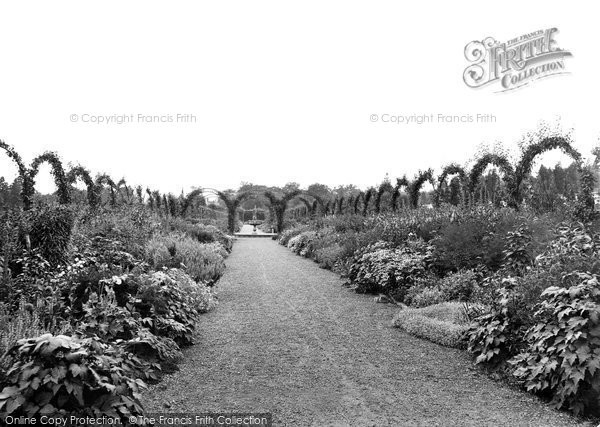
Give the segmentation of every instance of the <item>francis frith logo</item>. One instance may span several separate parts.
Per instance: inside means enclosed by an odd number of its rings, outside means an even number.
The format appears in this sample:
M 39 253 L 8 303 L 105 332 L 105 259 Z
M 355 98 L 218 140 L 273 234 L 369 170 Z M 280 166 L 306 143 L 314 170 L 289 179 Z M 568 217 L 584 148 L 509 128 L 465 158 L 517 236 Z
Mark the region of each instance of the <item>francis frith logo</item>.
M 557 28 L 551 28 L 522 35 L 505 42 L 499 42 L 490 36 L 480 41 L 472 41 L 465 46 L 465 57 L 470 64 L 464 69 L 463 80 L 469 87 L 477 88 L 493 84 L 499 84 L 499 91 L 506 91 L 521 87 L 541 78 L 566 73 L 565 64 L 565 58 L 572 55 L 569 51 L 559 48 L 555 39 Z

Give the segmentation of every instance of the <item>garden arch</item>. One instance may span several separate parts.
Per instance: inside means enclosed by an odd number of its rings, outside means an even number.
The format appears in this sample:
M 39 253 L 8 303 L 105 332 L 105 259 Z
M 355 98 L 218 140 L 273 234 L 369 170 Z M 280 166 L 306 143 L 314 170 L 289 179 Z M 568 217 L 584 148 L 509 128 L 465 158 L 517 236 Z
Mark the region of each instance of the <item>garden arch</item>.
M 111 201 L 111 205 L 114 206 L 116 205 L 116 186 L 114 182 L 109 175 L 105 174 L 101 174 L 96 178 L 95 185 L 98 200 L 99 204 L 101 200 L 101 191 L 104 185 L 108 185 L 110 191 Z M 160 199 L 157 203 L 157 207 L 160 208 Z M 155 192 L 155 196 L 156 194 L 159 192 Z
M 419 171 L 416 177 L 408 186 L 408 190 L 410 203 L 412 208 L 417 208 L 419 200 L 420 192 L 423 186 L 426 182 L 430 182 L 435 191 L 436 186 L 433 177 L 433 173 L 431 169 L 424 171 Z
M 452 163 L 444 167 L 438 179 L 437 187 L 435 191 L 435 205 L 439 206 L 441 202 L 441 196 L 442 188 L 448 176 L 454 175 L 458 176 L 461 187 L 462 200 L 465 205 L 468 201 L 468 180 L 466 171 L 459 165 L 455 163 Z
M 581 155 L 571 144 L 571 140 L 569 136 L 553 136 L 551 137 L 546 137 L 535 143 L 528 146 L 524 149 L 520 160 L 516 167 L 514 174 L 514 180 L 511 195 L 514 204 L 517 206 L 522 202 L 522 196 L 520 188 L 523 181 L 531 172 L 536 157 L 544 153 L 554 149 L 558 149 L 571 158 L 577 163 L 579 169 L 581 169 Z
M 301 194 L 302 194 L 302 190 L 293 190 L 293 191 L 286 193 L 281 197 L 276 196 L 273 192 L 269 191 L 264 192 L 263 195 L 268 199 L 272 206 L 276 221 L 276 232 L 280 234 L 283 230 L 285 212 L 286 212 L 289 202 Z
M 18 169 L 18 173 L 22 180 L 22 184 L 21 197 L 23 205 L 23 209 L 27 210 L 31 208 L 33 202 L 32 197 L 34 192 L 33 187 L 30 181 L 29 172 L 17 151 L 11 146 L 0 139 L 0 146 L 6 153 L 9 158 L 14 162 Z
M 480 178 L 488 165 L 493 165 L 499 168 L 503 174 L 503 179 L 507 186 L 510 192 L 513 188 L 514 176 L 514 170 L 508 159 L 503 155 L 491 153 L 486 153 L 476 161 L 470 172 L 468 179 L 468 191 L 470 200 L 474 200 L 474 193 Z
M 47 163 L 51 166 L 51 170 L 57 190 L 58 200 L 60 204 L 68 204 L 71 202 L 70 187 L 63 168 L 62 163 L 56 153 L 52 152 L 45 152 L 34 159 L 29 170 L 29 176 L 32 193 L 29 195 L 32 197 L 35 184 L 35 178 L 39 172 L 39 168 L 43 163 Z
M 189 208 L 192 204 L 194 200 L 200 197 L 202 197 L 204 191 L 200 188 L 198 188 L 193 190 L 184 197 L 182 202 L 181 205 L 181 215 L 184 216 Z
M 377 214 L 381 212 L 381 203 L 383 195 L 387 192 L 388 193 L 392 195 L 392 199 L 394 194 L 395 190 L 390 183 L 386 181 L 381 184 L 378 189 L 377 192 L 375 199 L 375 213 Z
M 82 166 L 80 165 L 74 167 L 67 173 L 66 177 L 68 184 L 74 185 L 79 178 L 85 184 L 87 193 L 88 204 L 93 208 L 97 207 L 98 202 L 97 193 L 95 185 L 93 180 L 90 175 L 89 171 Z
M 362 203 L 364 206 L 364 200 L 365 196 L 363 192 L 362 191 L 358 193 L 354 200 L 353 205 L 353 210 L 354 214 L 358 214 L 359 212 L 359 203 Z
M 375 193 L 375 189 L 371 187 L 371 188 L 368 189 L 364 195 L 362 215 L 365 216 L 367 215 L 369 206 L 369 203 Z
M 398 200 L 400 196 L 401 189 L 404 188 L 408 188 L 409 184 L 408 180 L 407 180 L 406 176 L 401 177 L 403 178 L 398 178 L 392 195 L 391 206 L 393 211 L 397 211 L 398 209 Z

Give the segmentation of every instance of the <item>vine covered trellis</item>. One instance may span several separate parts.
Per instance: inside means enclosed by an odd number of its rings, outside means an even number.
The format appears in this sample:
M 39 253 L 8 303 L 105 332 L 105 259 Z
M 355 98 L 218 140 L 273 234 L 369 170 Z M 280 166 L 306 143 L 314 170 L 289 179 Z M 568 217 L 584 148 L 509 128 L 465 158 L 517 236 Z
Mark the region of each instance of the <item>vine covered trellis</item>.
M 271 191 L 266 191 L 259 194 L 268 200 L 270 211 L 275 220 L 278 233 L 283 229 L 284 217 L 290 202 L 297 197 L 303 209 L 295 208 L 292 213 L 296 216 L 342 215 L 348 213 L 367 215 L 371 213 L 378 214 L 384 211 L 398 212 L 401 193 L 405 191 L 410 208 L 417 208 L 424 185 L 428 182 L 433 186 L 433 205 L 439 206 L 448 186 L 447 179 L 453 175 L 451 192 L 453 203 L 467 204 L 476 202 L 475 192 L 487 167 L 494 166 L 499 170 L 505 188 L 506 204 L 517 209 L 523 202 L 524 183 L 531 173 L 535 160 L 544 153 L 556 149 L 561 151 L 575 162 L 580 175 L 581 188 L 576 209 L 584 218 L 583 210 L 594 211 L 593 189 L 595 176 L 583 166 L 581 154 L 573 147 L 571 134 L 550 134 L 544 126 L 540 131 L 526 135 L 522 144 L 520 158 L 513 164 L 505 154 L 494 152 L 483 152 L 475 161 L 469 170 L 456 163 L 450 163 L 443 168 L 439 176 L 435 178 L 431 169 L 419 171 L 411 182 L 404 176 L 396 180 L 396 185 L 392 186 L 387 178 L 380 186 L 369 188 L 363 192 L 348 194 L 339 193 L 330 199 L 314 193 L 295 190 L 279 195 Z M 49 151 L 37 156 L 28 168 L 15 148 L 0 139 L 0 147 L 16 166 L 21 184 L 21 198 L 23 210 L 32 209 L 36 180 L 43 163 L 49 164 L 55 187 L 58 204 L 68 204 L 72 202 L 73 187 L 79 180 L 85 184 L 88 204 L 92 208 L 97 208 L 101 203 L 103 189 L 108 189 L 110 205 L 115 206 L 120 202 L 130 204 L 134 203 L 147 204 L 150 209 L 172 216 L 185 216 L 197 198 L 203 201 L 205 191 L 214 192 L 223 203 L 227 212 L 227 227 L 230 233 L 234 233 L 236 213 L 242 202 L 253 196 L 257 196 L 256 192 L 243 192 L 237 193 L 198 188 L 178 197 L 140 186 L 130 187 L 124 178 L 116 182 L 107 174 L 99 174 L 94 181 L 85 166 L 77 165 L 66 172 L 58 155 Z

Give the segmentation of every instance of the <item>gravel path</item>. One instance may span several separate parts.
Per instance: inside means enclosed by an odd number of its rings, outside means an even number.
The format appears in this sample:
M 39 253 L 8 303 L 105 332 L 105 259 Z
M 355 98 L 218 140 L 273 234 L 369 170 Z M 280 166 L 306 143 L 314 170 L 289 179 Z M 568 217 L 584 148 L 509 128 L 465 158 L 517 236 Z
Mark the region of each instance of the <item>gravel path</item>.
M 143 402 L 148 412 L 260 411 L 273 413 L 275 425 L 304 426 L 310 425 L 369 426 L 400 425 L 508 425 L 553 426 L 578 424 L 570 415 L 552 410 L 532 396 L 491 380 L 474 368 L 465 352 L 440 346 L 411 336 L 390 326 L 396 307 L 374 303 L 371 297 L 356 294 L 340 286 L 342 282 L 335 274 L 321 269 L 311 261 L 297 256 L 269 239 L 248 238 L 238 240 L 227 263 L 227 271 L 218 285 L 220 304 L 216 310 L 203 316 L 196 345 L 186 350 L 181 369 L 143 394 Z

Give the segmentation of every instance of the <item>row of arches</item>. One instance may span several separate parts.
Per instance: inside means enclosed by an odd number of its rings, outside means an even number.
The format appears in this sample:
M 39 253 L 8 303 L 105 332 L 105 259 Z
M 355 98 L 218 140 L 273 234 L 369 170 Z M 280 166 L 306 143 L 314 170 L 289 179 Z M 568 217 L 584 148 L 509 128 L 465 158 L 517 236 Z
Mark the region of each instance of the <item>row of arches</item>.
M 418 206 L 420 193 L 425 183 L 429 183 L 433 186 L 434 205 L 439 206 L 441 202 L 443 190 L 448 183 L 449 177 L 455 177 L 460 186 L 460 197 L 463 204 L 467 204 L 474 199 L 474 193 L 485 170 L 490 165 L 498 168 L 508 191 L 507 205 L 518 208 L 523 200 L 523 191 L 522 186 L 525 179 L 531 172 L 535 159 L 540 155 L 551 150 L 558 149 L 575 161 L 580 171 L 582 167 L 582 161 L 580 153 L 572 147 L 569 136 L 554 136 L 542 138 L 536 143 L 528 145 L 523 151 L 520 160 L 513 166 L 507 156 L 496 153 L 485 153 L 476 160 L 469 171 L 454 162 L 445 166 L 439 176 L 434 180 L 433 170 L 420 171 L 411 182 L 405 176 L 397 179 L 395 187 L 388 182 L 384 182 L 377 188 L 371 188 L 345 200 L 341 198 L 326 202 L 316 199 L 313 206 L 309 206 L 310 202 L 304 199 L 308 211 L 312 216 L 317 213 L 317 204 L 322 208 L 321 212 L 327 215 L 344 212 L 365 215 L 369 212 L 380 213 L 383 207 L 382 201 L 386 193 L 390 195 L 390 200 L 388 208 L 392 211 L 398 211 L 398 201 L 403 190 L 407 193 L 409 206 L 414 208 Z
M 388 181 L 379 186 L 346 198 L 340 197 L 333 200 L 326 200 L 318 195 L 297 190 L 281 195 L 266 191 L 261 194 L 270 203 L 270 210 L 276 220 L 278 230 L 282 229 L 284 216 L 290 202 L 297 198 L 301 203 L 306 214 L 313 216 L 320 214 L 352 213 L 366 215 L 370 212 L 381 213 L 384 198 L 389 195 L 388 209 L 397 212 L 402 191 L 406 193 L 408 205 L 414 209 L 418 206 L 420 193 L 425 183 L 430 183 L 434 189 L 434 205 L 440 205 L 442 190 L 450 177 L 455 177 L 460 185 L 461 201 L 466 204 L 471 200 L 481 177 L 488 166 L 493 165 L 499 169 L 509 194 L 508 204 L 517 208 L 523 200 L 521 187 L 526 177 L 530 174 L 536 157 L 550 150 L 558 149 L 573 159 L 581 168 L 581 155 L 571 144 L 569 135 L 545 137 L 523 149 L 521 158 L 514 167 L 506 156 L 494 153 L 486 153 L 480 156 L 469 171 L 454 163 L 447 165 L 435 180 L 432 169 L 421 171 L 410 182 L 405 176 L 396 180 L 395 186 Z M 22 179 L 22 197 L 23 207 L 26 211 L 32 207 L 36 179 L 41 165 L 45 163 L 49 164 L 57 189 L 58 202 L 65 205 L 71 202 L 72 187 L 79 181 L 84 183 L 87 189 L 87 199 L 90 206 L 97 207 L 101 201 L 101 191 L 106 188 L 109 192 L 111 205 L 115 205 L 119 194 L 130 200 L 134 197 L 134 192 L 123 179 L 116 183 L 106 174 L 102 174 L 93 179 L 87 169 L 80 165 L 65 171 L 57 154 L 53 152 L 46 152 L 34 159 L 28 168 L 14 148 L 0 140 L 0 147 L 15 164 Z M 258 195 L 252 192 L 243 192 L 235 195 L 211 189 L 197 189 L 178 199 L 171 195 L 162 195 L 157 191 L 146 190 L 150 208 L 162 208 L 174 215 L 184 215 L 195 199 L 202 196 L 207 191 L 211 191 L 223 201 L 228 213 L 228 229 L 233 230 L 235 225 L 236 212 L 242 202 Z M 143 204 L 143 191 L 139 185 L 136 190 L 138 200 Z
M 0 147 L 15 164 L 22 182 L 21 197 L 24 210 L 30 210 L 33 205 L 33 197 L 35 193 L 36 179 L 43 164 L 48 164 L 57 190 L 56 193 L 59 204 L 71 204 L 73 187 L 77 182 L 81 182 L 86 186 L 88 204 L 92 207 L 97 207 L 101 199 L 101 191 L 108 187 L 112 206 L 117 203 L 117 195 L 125 192 L 125 197 L 132 197 L 132 191 L 127 185 L 124 179 L 116 183 L 106 174 L 102 174 L 93 179 L 89 171 L 81 165 L 77 165 L 66 171 L 59 157 L 56 153 L 48 151 L 34 158 L 29 167 L 24 163 L 21 157 L 13 147 L 0 140 Z M 137 194 L 142 194 L 140 188 Z

